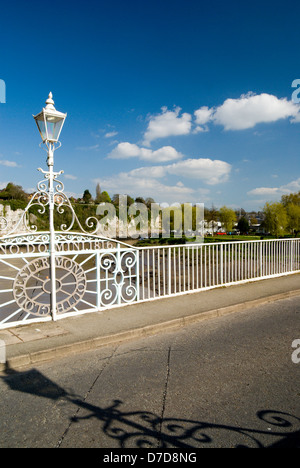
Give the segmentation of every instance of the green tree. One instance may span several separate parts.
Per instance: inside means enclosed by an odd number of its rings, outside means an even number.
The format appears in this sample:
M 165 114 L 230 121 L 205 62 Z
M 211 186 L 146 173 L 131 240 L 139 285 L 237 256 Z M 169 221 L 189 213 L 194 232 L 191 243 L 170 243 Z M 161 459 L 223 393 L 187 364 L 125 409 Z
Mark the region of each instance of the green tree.
M 115 194 L 114 196 L 113 194 L 112 203 L 116 206 L 120 204 L 125 202 L 125 196 L 126 198 L 127 206 L 129 206 L 133 204 L 134 203 L 134 199 L 130 196 L 126 194 Z
M 277 202 L 273 203 L 266 203 L 264 209 L 264 218 L 265 216 L 264 224 L 267 230 L 273 235 L 277 237 L 281 236 L 285 234 L 288 223 L 288 219 L 287 212 L 285 208 L 282 203 Z
M 300 206 L 300 190 L 298 193 L 294 193 L 287 195 L 283 195 L 281 199 L 281 203 L 282 203 L 284 207 L 286 207 L 290 204 Z
M 85 204 L 89 204 L 92 200 L 92 196 L 87 188 L 84 192 L 82 200 Z
M 145 199 L 142 197 L 137 197 L 135 200 L 136 203 L 139 203 L 146 204 Z
M 1 192 L 1 196 L 0 196 L 2 199 L 11 200 L 15 200 L 26 201 L 28 197 L 26 193 L 21 186 L 13 184 L 11 181 L 10 183 L 8 183 L 5 190 Z
M 155 204 L 155 200 L 152 198 L 148 198 L 150 197 L 146 198 L 145 202 L 147 206 L 148 209 L 151 209 L 151 204 Z
M 182 236 L 183 226 L 183 211 L 180 206 L 172 206 L 166 207 L 161 209 L 162 217 L 162 228 L 163 232 L 167 233 L 173 237 L 173 234 L 175 237 Z M 173 230 L 175 233 L 171 234 Z
M 217 222 L 219 217 L 219 213 L 217 209 L 212 204 L 212 208 L 208 210 L 205 210 L 204 214 L 205 220 L 209 223 L 211 223 L 213 236 L 214 234 L 214 228 Z
M 112 198 L 112 203 L 116 206 L 120 205 L 119 204 L 119 201 L 120 195 L 118 194 L 114 194 Z
M 135 201 L 131 196 L 127 195 L 127 206 L 132 206 L 130 205 L 134 204 Z
M 238 230 L 242 233 L 240 234 L 245 234 L 249 232 L 249 230 L 250 226 L 248 221 L 247 218 L 243 217 L 239 220 L 238 225 Z
M 292 235 L 297 235 L 300 231 L 300 205 L 296 205 L 296 204 L 291 203 L 287 205 L 286 209 L 287 211 L 288 221 L 287 225 L 288 229 Z
M 96 194 L 95 203 L 97 203 L 97 204 L 101 202 L 101 192 L 102 194 L 99 182 L 96 187 Z
M 232 231 L 237 219 L 235 211 L 225 206 L 224 206 L 219 210 L 220 220 L 226 232 L 230 232 Z
M 107 191 L 103 191 L 97 198 L 95 201 L 97 204 L 100 203 L 111 203 L 112 201 Z

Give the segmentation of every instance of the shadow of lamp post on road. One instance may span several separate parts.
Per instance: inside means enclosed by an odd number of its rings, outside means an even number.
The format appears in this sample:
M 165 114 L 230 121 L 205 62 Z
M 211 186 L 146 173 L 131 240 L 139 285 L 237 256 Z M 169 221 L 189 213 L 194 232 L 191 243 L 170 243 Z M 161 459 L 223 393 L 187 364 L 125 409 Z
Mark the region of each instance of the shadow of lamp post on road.
M 1 377 L 11 390 L 55 401 L 62 400 L 73 403 L 75 407 L 74 415 L 70 419 L 68 426 L 58 443 L 57 447 L 61 447 L 73 424 L 79 424 L 94 419 L 98 420 L 100 425 L 98 429 L 99 445 L 102 437 L 107 437 L 121 448 L 179 448 L 183 449 L 212 447 L 221 447 L 228 438 L 230 445 L 236 448 L 300 448 L 300 419 L 293 415 L 274 410 L 256 411 L 257 421 L 268 425 L 268 430 L 230 425 L 217 424 L 203 421 L 180 418 L 164 418 L 152 412 L 144 411 L 125 411 L 126 404 L 120 400 L 113 400 L 109 406 L 103 407 L 88 403 L 85 398 L 64 389 L 35 369 L 25 372 L 19 372 L 7 369 L 6 375 Z M 85 410 L 85 416 L 80 416 L 80 409 Z M 95 439 L 95 427 L 92 428 L 93 439 Z

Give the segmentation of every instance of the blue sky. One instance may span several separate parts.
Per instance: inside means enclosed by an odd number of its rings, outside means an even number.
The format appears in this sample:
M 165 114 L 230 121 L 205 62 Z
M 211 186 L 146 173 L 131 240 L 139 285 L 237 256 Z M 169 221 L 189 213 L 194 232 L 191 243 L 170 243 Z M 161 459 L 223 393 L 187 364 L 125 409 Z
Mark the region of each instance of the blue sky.
M 41 110 L 51 90 L 57 110 L 69 113 L 61 135 L 62 148 L 55 153 L 55 169 L 65 171 L 63 182 L 68 193 L 80 197 L 87 187 L 94 196 L 97 182 L 110 194 L 127 193 L 133 196 L 151 197 L 160 202 L 199 202 L 208 207 L 225 205 L 248 210 L 260 210 L 267 201 L 279 200 L 283 194 L 300 190 L 299 138 L 300 126 L 300 106 L 292 100 L 292 82 L 300 77 L 299 40 L 300 3 L 296 0 L 254 0 L 250 2 L 213 0 L 123 0 L 53 1 L 49 4 L 34 0 L 28 1 L 0 2 L 0 79 L 6 83 L 6 102 L 0 104 L 0 187 L 11 181 L 23 186 L 25 190 L 33 190 L 40 178 L 37 168 L 46 166 L 46 154 L 38 147 L 40 140 L 32 115 Z

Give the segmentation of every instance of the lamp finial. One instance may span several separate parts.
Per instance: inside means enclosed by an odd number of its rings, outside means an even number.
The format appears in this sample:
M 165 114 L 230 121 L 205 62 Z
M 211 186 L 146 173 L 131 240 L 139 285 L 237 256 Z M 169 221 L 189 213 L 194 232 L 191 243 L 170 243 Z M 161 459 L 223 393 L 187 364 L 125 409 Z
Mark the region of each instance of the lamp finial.
M 46 102 L 46 109 L 50 109 L 55 110 L 54 105 L 53 96 L 52 92 L 50 92 L 48 98 Z

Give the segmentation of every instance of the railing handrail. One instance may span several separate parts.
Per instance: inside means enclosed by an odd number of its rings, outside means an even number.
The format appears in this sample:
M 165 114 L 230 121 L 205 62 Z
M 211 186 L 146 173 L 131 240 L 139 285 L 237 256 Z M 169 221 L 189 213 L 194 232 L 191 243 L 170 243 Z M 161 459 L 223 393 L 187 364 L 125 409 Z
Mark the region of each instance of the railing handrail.
M 0 305 L 0 329 L 50 319 L 51 310 L 48 304 L 53 290 L 58 300 L 54 319 L 91 312 L 135 302 L 141 302 L 242 283 L 292 274 L 300 272 L 300 238 L 241 240 L 232 240 L 220 242 L 141 246 L 137 247 L 125 244 L 117 240 L 107 239 L 92 235 L 83 235 L 84 240 L 76 239 L 77 233 L 62 233 L 67 236 L 58 236 L 57 246 L 63 246 L 52 253 L 49 249 L 49 240 L 45 239 L 37 240 L 47 234 L 39 232 L 28 238 L 28 245 L 22 244 L 22 237 L 15 237 L 16 243 L 11 242 L 0 244 L 0 280 L 1 284 Z M 49 278 L 51 253 L 58 280 L 56 288 L 50 288 Z
M 278 239 L 270 239 L 248 240 L 234 240 L 219 242 L 212 242 L 204 243 L 206 242 L 196 243 L 192 243 L 194 242 L 183 244 L 173 244 L 159 245 L 137 246 L 133 248 L 135 248 L 141 250 L 149 249 L 154 248 L 169 248 L 190 247 L 207 246 L 212 245 L 216 246 L 217 245 L 240 244 L 245 243 L 243 244 L 254 243 L 260 243 L 286 241 L 299 241 L 300 243 L 300 238 L 292 238 L 280 239 L 276 238 Z

